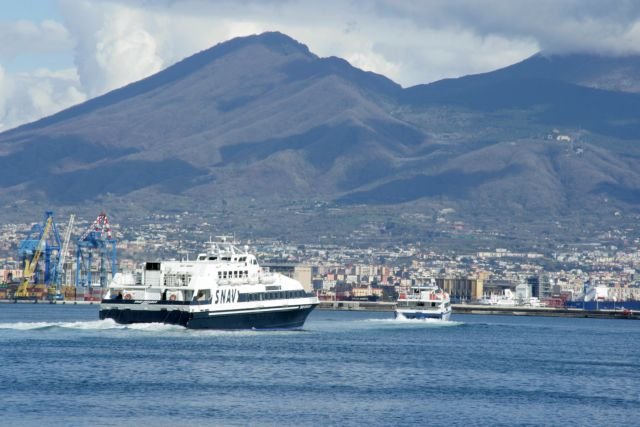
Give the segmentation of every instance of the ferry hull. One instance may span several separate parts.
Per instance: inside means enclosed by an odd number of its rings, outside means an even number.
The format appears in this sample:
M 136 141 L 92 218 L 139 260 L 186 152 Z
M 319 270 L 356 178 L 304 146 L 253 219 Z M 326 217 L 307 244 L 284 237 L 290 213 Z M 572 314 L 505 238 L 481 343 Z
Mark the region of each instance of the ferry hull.
M 451 311 L 441 312 L 433 312 L 416 310 L 414 311 L 406 310 L 400 311 L 396 310 L 394 314 L 396 319 L 398 318 L 411 319 L 411 320 L 416 319 L 420 320 L 423 319 L 428 319 L 449 320 Z
M 230 330 L 253 329 L 292 329 L 301 328 L 315 305 L 304 305 L 306 306 L 285 307 L 274 310 L 257 311 L 236 313 L 232 312 L 190 312 L 182 310 L 165 310 L 149 311 L 113 308 L 107 308 L 100 310 L 100 319 L 111 319 L 121 324 L 146 323 L 160 323 L 178 325 L 193 329 L 207 329 Z

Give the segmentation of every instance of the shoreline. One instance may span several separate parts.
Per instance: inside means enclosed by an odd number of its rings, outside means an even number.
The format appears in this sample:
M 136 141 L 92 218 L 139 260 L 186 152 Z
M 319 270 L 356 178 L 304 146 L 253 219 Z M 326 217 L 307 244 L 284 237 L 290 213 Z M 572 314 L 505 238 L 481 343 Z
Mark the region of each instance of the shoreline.
M 537 307 L 513 306 L 495 306 L 460 304 L 452 304 L 452 314 L 506 315 L 523 316 L 582 318 L 623 319 L 640 320 L 640 312 L 631 312 L 620 310 L 588 310 L 569 308 Z M 374 311 L 394 311 L 396 304 L 392 302 L 329 301 L 321 301 L 317 308 L 321 310 Z
M 56 305 L 96 305 L 100 304 L 100 301 L 71 300 L 55 300 L 51 301 L 47 300 L 27 299 L 0 299 L 0 304 L 42 304 L 47 305 L 51 304 Z
M 529 316 L 550 317 L 581 318 L 618 319 L 640 320 L 640 312 L 635 311 L 611 310 L 587 310 L 572 308 L 537 307 L 513 306 L 495 306 L 460 304 L 452 304 L 452 314 L 493 315 Z M 344 301 L 322 301 L 316 308 L 320 310 L 353 311 L 393 312 L 396 306 L 395 302 Z M 53 301 L 26 299 L 21 300 L 7 299 L 1 299 L 0 304 L 38 304 L 71 305 L 99 305 L 100 301 L 71 300 Z

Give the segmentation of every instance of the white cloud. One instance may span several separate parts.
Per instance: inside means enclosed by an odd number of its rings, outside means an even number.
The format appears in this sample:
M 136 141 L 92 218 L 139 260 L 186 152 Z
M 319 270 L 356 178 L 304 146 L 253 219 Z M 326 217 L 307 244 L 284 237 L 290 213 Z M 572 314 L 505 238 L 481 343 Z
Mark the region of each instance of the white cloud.
M 276 2 L 250 1 L 241 2 L 185 0 L 158 2 L 115 0 L 89 3 L 85 0 L 61 0 L 63 14 L 74 39 L 80 40 L 76 53 L 76 61 L 82 84 L 92 96 L 142 78 L 187 56 L 230 38 L 273 30 L 281 31 L 308 45 L 313 52 L 321 56 L 337 56 L 347 59 L 355 66 L 382 74 L 406 86 L 495 69 L 523 59 L 540 50 L 535 39 L 525 36 L 510 38 L 501 34 L 487 35 L 462 26 L 450 18 L 452 25 L 420 25 L 416 20 L 414 10 L 395 8 L 389 13 L 384 13 L 388 6 L 374 1 L 356 3 L 330 0 L 321 4 L 309 1 Z M 144 41 L 128 51 L 140 59 L 132 69 L 124 49 L 109 49 L 108 60 L 100 60 L 101 49 L 134 37 Z
M 39 23 L 23 20 L 12 22 L 4 22 L 0 23 L 0 38 L 3 42 L 0 45 L 0 57 L 4 59 L 12 59 L 24 52 L 35 53 L 43 53 L 58 52 L 68 50 L 72 48 L 72 41 L 67 30 L 61 23 L 51 20 L 46 20 Z
M 0 118 L 6 126 L 35 118 L 38 111 L 48 115 L 52 108 L 98 95 L 148 76 L 190 55 L 233 37 L 275 30 L 283 32 L 308 45 L 311 51 L 321 56 L 338 56 L 347 59 L 355 66 L 386 75 L 406 87 L 439 79 L 493 70 L 519 61 L 542 49 L 552 52 L 591 51 L 603 53 L 640 53 L 640 3 L 628 0 L 578 0 L 525 2 L 506 0 L 428 0 L 418 1 L 372 0 L 364 2 L 327 1 L 209 0 L 57 0 L 63 23 L 48 21 L 33 23 L 23 21 L 0 24 L 0 39 L 17 41 L 0 45 L 0 60 L 26 53 L 42 53 L 73 49 L 76 69 L 73 78 L 44 77 L 38 82 L 36 73 L 17 75 L 0 72 Z M 24 105 L 24 111 L 19 113 L 17 105 Z
M 63 109 L 84 101 L 86 97 L 80 88 L 80 84 L 74 69 L 52 71 L 45 69 L 40 69 L 27 73 L 23 72 L 14 74 L 8 73 L 0 67 L 0 132 L 14 127 L 55 113 Z
M 77 43 L 75 54 L 80 78 L 87 93 L 94 96 L 147 76 L 189 55 L 234 37 L 276 30 L 287 34 L 308 45 L 313 52 L 321 56 L 337 56 L 345 58 L 355 66 L 385 75 L 405 86 L 494 69 L 525 58 L 539 50 L 536 41 L 524 37 L 511 40 L 505 37 L 480 35 L 459 26 L 436 28 L 418 26 L 411 16 L 400 14 L 381 15 L 375 3 L 351 3 L 334 0 L 321 5 L 309 1 L 289 2 L 245 2 L 188 0 L 160 2 L 134 1 L 111 1 L 61 0 L 62 12 L 70 32 Z
M 504 0 L 486 0 L 481 2 L 474 0 L 434 0 L 411 2 L 400 2 L 392 0 L 376 0 L 376 8 L 378 15 L 410 18 L 419 28 L 432 28 L 461 27 L 480 36 L 499 36 L 510 40 L 517 39 L 534 39 L 541 48 L 549 52 L 594 52 L 610 54 L 640 53 L 640 39 L 633 29 L 640 21 L 640 2 L 628 0 L 565 0 L 561 1 L 553 0 L 520 1 Z
M 84 91 L 92 98 L 113 89 L 143 78 L 161 70 L 166 65 L 159 54 L 156 38 L 150 31 L 150 20 L 143 10 L 114 3 L 103 2 L 93 3 L 86 1 L 66 1 L 60 3 L 66 24 L 76 43 L 75 50 L 75 62 Z

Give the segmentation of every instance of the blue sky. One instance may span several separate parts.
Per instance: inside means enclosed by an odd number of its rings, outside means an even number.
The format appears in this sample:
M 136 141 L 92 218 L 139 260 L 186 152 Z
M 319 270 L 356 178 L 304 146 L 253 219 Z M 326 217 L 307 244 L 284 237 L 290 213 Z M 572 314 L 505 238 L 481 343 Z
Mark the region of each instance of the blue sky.
M 632 0 L 483 0 L 404 0 L 325 1 L 295 0 L 0 0 L 0 131 L 40 118 L 150 75 L 189 55 L 234 37 L 276 30 L 287 34 L 308 45 L 311 51 L 321 56 L 340 56 L 359 68 L 384 74 L 405 87 L 440 79 L 493 70 L 522 60 L 541 50 L 551 53 L 592 52 L 608 55 L 635 54 L 640 50 L 640 2 Z
M 0 23 L 8 23 L 18 21 L 25 21 L 38 22 L 46 20 L 53 20 L 62 22 L 62 16 L 58 13 L 58 9 L 54 0 L 2 0 L 0 11 Z M 2 64 L 6 70 L 13 72 L 18 72 L 32 70 L 41 67 L 57 69 L 73 66 L 73 53 L 70 49 L 69 51 L 56 53 L 45 53 L 37 54 L 25 52 L 16 57 L 3 60 Z
M 21 19 L 28 20 L 61 19 L 54 1 L 52 0 L 4 0 L 0 3 L 2 4 L 1 12 L 1 19 L 4 21 L 17 20 Z

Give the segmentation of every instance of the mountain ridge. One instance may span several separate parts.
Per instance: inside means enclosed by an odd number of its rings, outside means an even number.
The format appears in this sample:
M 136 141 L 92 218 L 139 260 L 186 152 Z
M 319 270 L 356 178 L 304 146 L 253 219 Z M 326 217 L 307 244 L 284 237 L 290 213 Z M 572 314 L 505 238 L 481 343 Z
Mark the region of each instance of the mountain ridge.
M 248 199 L 273 205 L 269 216 L 291 200 L 306 200 L 343 206 L 368 205 L 380 210 L 400 208 L 419 213 L 450 206 L 461 212 L 480 211 L 500 224 L 499 212 L 509 212 L 524 222 L 533 215 L 548 215 L 550 222 L 576 209 L 593 209 L 593 215 L 610 215 L 612 209 L 636 213 L 640 199 L 639 149 L 636 143 L 640 138 L 640 95 L 634 91 L 634 79 L 640 71 L 640 62 L 633 58 L 611 60 L 583 56 L 553 57 L 538 55 L 500 70 L 404 88 L 384 76 L 357 69 L 339 57 L 319 58 L 304 45 L 283 34 L 274 32 L 230 40 L 189 57 L 156 74 L 43 119 L 0 134 L 0 200 L 7 204 L 22 199 L 69 207 L 101 202 L 115 205 L 136 215 L 172 204 L 200 206 L 225 200 L 225 210 L 246 205 Z M 629 71 L 627 92 L 604 85 L 601 73 Z M 478 220 L 477 214 L 467 214 L 466 221 Z M 599 66 L 584 71 L 590 61 Z

